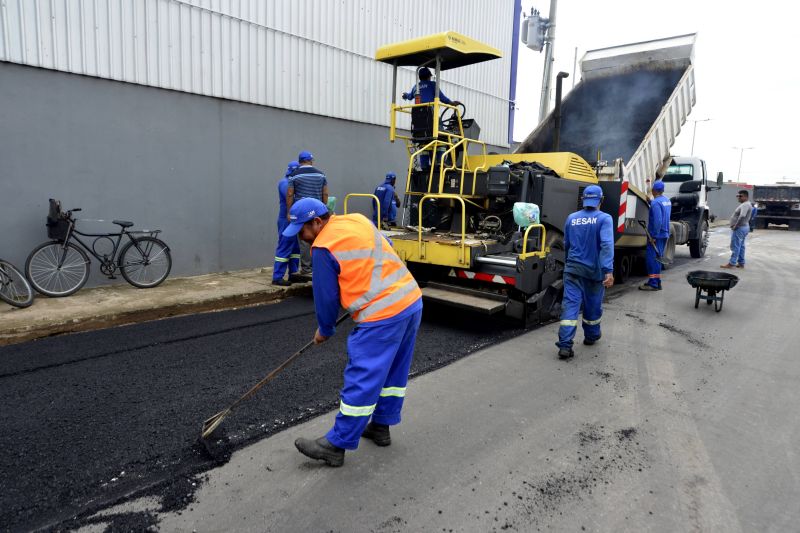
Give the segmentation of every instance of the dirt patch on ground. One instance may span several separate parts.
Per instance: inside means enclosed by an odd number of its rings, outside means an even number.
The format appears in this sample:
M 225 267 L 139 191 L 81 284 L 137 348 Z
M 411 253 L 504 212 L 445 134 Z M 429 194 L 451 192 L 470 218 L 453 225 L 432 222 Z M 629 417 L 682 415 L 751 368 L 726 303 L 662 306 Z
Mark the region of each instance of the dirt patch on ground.
M 663 328 L 684 338 L 689 343 L 698 347 L 706 349 L 711 348 L 708 344 L 702 340 L 698 338 L 692 333 L 685 330 L 679 328 L 671 324 L 660 322 L 658 325 Z

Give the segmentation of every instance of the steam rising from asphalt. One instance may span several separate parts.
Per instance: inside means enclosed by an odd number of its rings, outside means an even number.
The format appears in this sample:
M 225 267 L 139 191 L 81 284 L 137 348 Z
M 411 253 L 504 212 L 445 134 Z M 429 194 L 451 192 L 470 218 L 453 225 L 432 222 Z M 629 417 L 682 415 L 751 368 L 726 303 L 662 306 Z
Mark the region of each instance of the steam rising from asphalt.
M 582 81 L 565 98 L 562 105 L 562 124 L 560 151 L 574 152 L 589 162 L 597 161 L 597 151 L 601 151 L 601 159 L 609 161 L 620 158 L 628 162 L 647 133 L 685 71 L 685 68 L 661 68 L 636 71 Z M 553 121 L 551 115 L 543 126 L 528 137 L 521 145 L 518 151 L 532 153 L 553 151 Z

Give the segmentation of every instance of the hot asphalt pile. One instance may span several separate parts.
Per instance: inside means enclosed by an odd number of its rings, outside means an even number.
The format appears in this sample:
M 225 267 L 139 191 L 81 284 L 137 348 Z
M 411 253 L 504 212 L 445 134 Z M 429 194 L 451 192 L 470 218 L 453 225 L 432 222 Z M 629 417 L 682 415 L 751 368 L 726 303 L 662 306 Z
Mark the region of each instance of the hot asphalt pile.
M 148 490 L 161 497 L 163 508 L 179 509 L 189 504 L 205 470 L 227 459 L 233 450 L 335 407 L 346 357 L 345 339 L 353 324 L 349 320 L 327 344 L 312 349 L 224 421 L 208 451 L 197 443 L 202 421 L 231 403 L 312 337 L 316 324 L 310 298 L 296 298 L 274 305 L 176 318 L 95 332 L 57 337 L 0 348 L 0 404 L 4 405 L 0 441 L 0 525 L 11 530 L 78 525 L 88 513 L 133 494 Z M 521 333 L 519 329 L 428 305 L 417 345 L 412 375 L 433 370 L 479 349 Z M 119 527 L 145 528 L 151 522 L 139 512 L 120 518 Z

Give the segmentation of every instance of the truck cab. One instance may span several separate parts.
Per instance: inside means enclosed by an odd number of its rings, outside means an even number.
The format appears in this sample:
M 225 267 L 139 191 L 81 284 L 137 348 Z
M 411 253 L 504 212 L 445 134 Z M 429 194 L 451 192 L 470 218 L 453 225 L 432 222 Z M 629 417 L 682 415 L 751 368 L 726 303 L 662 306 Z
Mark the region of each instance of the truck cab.
M 706 162 L 702 159 L 694 157 L 673 157 L 662 177 L 665 186 L 664 195 L 671 199 L 672 207 L 671 218 L 676 244 L 688 244 L 691 256 L 695 258 L 703 257 L 708 243 L 709 227 L 712 217 L 708 202 L 708 192 L 721 188 L 722 174 L 718 173 L 717 182 L 712 184 L 708 182 Z

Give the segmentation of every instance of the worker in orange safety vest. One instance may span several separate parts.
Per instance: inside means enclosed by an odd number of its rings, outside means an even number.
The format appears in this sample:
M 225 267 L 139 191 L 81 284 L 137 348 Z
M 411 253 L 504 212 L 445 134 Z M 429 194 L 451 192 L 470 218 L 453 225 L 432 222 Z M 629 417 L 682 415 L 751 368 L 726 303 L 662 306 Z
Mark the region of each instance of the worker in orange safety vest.
M 306 456 L 323 461 L 330 466 L 342 466 L 346 450 L 356 449 L 361 437 L 369 439 L 379 446 L 388 446 L 391 442 L 389 426 L 399 423 L 415 341 L 422 314 L 421 292 L 415 280 L 387 241 L 369 219 L 360 214 L 330 215 L 324 203 L 305 197 L 290 208 L 290 224 L 284 231 L 285 236 L 297 235 L 312 245 L 313 289 L 318 327 L 314 337 L 315 344 L 323 343 L 335 333 L 335 324 L 340 307 L 346 308 L 357 325 L 348 338 L 348 362 L 344 372 L 344 385 L 341 391 L 339 411 L 333 427 L 326 435 L 316 439 L 298 438 L 294 445 Z

